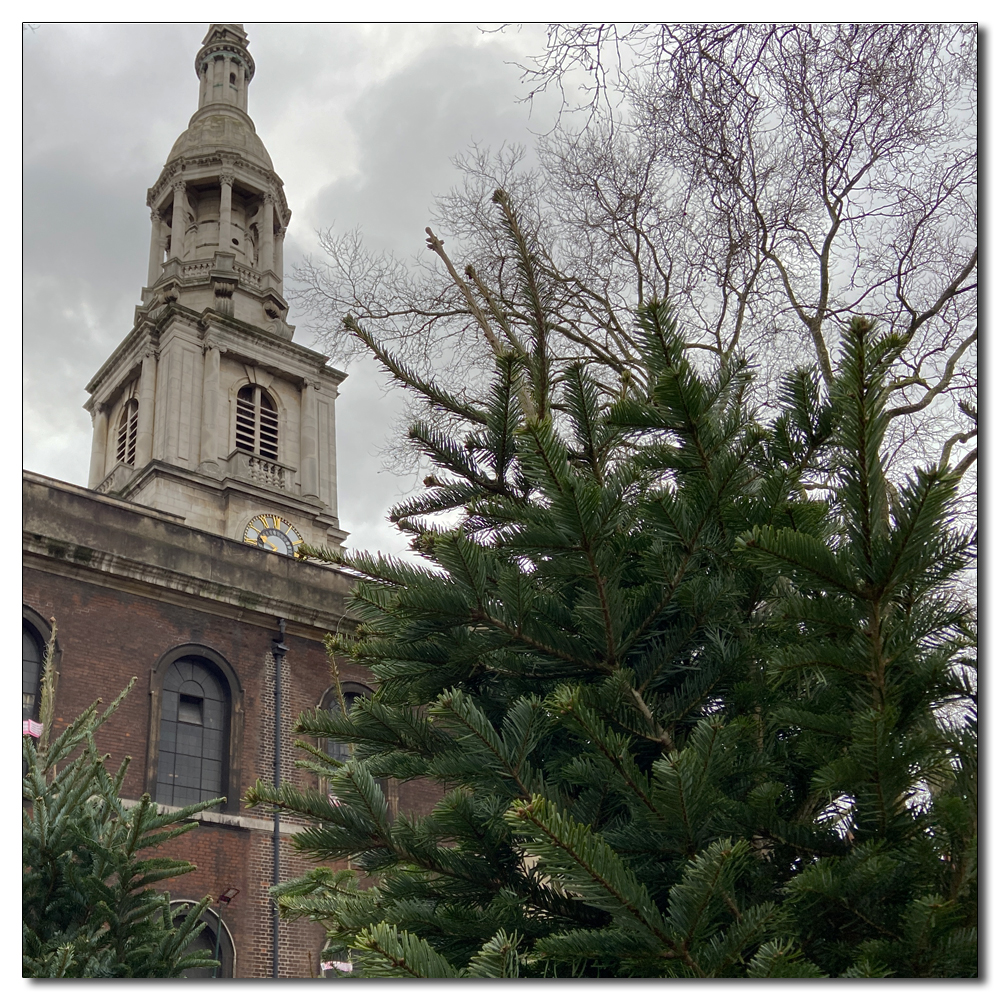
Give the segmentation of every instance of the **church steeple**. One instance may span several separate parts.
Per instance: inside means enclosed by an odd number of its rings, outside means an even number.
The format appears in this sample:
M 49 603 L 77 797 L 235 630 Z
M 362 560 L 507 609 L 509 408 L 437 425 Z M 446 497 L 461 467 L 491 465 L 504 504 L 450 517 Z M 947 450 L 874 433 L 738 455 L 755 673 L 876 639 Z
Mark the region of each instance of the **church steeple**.
M 264 325 L 280 336 L 292 336 L 283 321 L 288 307 L 283 298 L 283 238 L 291 216 L 281 181 L 247 111 L 247 90 L 255 70 L 246 34 L 240 24 L 212 24 L 194 63 L 199 80 L 199 103 L 186 131 L 176 140 L 158 181 L 148 192 L 147 203 L 151 211 L 150 255 L 144 305 L 165 298 L 202 305 L 206 286 L 211 285 L 220 310 L 245 321 Z
M 212 24 L 194 63 L 199 82 L 198 107 L 170 152 L 159 178 L 146 194 L 152 220 L 148 275 L 133 329 L 87 387 L 95 427 L 89 487 L 182 517 L 188 526 L 253 542 L 266 536 L 252 526 L 266 523 L 271 538 L 280 523 L 310 544 L 338 547 L 346 536 L 338 524 L 334 403 L 343 374 L 327 366 L 324 355 L 292 343 L 293 329 L 284 319 L 282 242 L 290 216 L 281 181 L 247 111 L 247 90 L 255 69 L 241 24 Z

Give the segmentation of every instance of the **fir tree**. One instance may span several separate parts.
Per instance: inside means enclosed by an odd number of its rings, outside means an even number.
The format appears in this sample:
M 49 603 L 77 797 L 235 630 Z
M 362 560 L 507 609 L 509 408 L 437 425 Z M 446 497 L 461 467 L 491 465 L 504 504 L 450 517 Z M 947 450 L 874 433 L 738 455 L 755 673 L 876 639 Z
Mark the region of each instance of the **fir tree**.
M 126 757 L 114 774 L 109 772 L 95 742 L 95 733 L 131 690 L 136 678 L 100 716 L 97 701 L 50 742 L 55 678 L 51 660 L 55 634 L 53 626 L 43 669 L 41 712 L 42 734 L 36 747 L 33 737 L 23 738 L 23 797 L 31 806 L 23 812 L 22 843 L 23 886 L 22 913 L 23 976 L 33 978 L 174 978 L 186 969 L 217 965 L 208 951 L 185 952 L 203 928 L 200 918 L 210 899 L 188 907 L 177 927 L 178 910 L 171 910 L 169 894 L 152 889 L 157 882 L 194 870 L 192 863 L 148 855 L 148 851 L 198 825 L 185 819 L 220 800 L 192 805 L 162 814 L 147 793 L 133 807 L 123 804 L 120 793 L 130 759 Z
M 345 716 L 306 712 L 298 721 L 308 768 L 328 782 L 330 794 L 259 782 L 248 793 L 249 804 L 270 804 L 312 824 L 293 843 L 317 861 L 349 860 L 375 881 L 363 889 L 353 873 L 320 869 L 279 889 L 282 914 L 322 921 L 329 934 L 327 956 L 349 951 L 357 974 L 431 977 L 592 976 L 745 977 L 975 975 L 974 729 L 971 720 L 971 614 L 950 589 L 974 542 L 948 522 L 955 481 L 946 470 L 921 471 L 897 490 L 886 480 L 879 448 L 885 424 L 885 371 L 898 345 L 858 319 L 847 330 L 836 385 L 827 395 L 814 371 L 793 372 L 784 381 L 784 410 L 765 426 L 747 408 L 750 367 L 734 360 L 707 374 L 692 367 L 665 304 L 650 302 L 638 314 L 644 374 L 610 394 L 579 364 L 562 365 L 548 356 L 547 274 L 504 193 L 495 195 L 522 278 L 523 309 L 502 315 L 479 275 L 458 278 L 497 357 L 489 396 L 473 404 L 411 374 L 355 323 L 390 372 L 467 428 L 463 436 L 446 436 L 418 423 L 410 434 L 437 468 L 425 491 L 391 513 L 427 565 L 363 554 L 344 560 L 360 577 L 350 605 L 362 623 L 357 635 L 332 637 L 329 648 L 371 668 L 380 690 Z M 444 791 L 430 817 L 391 816 L 377 778 L 434 779 Z M 352 743 L 355 754 L 343 766 L 320 749 L 329 738 Z

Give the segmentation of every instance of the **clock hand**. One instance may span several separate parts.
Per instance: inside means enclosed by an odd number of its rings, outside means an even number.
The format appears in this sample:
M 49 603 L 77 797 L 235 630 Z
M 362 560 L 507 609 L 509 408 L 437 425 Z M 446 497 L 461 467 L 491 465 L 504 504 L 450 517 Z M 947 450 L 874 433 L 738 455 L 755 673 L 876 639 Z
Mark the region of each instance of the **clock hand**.
M 269 538 L 267 539 L 268 543 L 275 552 L 279 552 L 277 546 L 272 543 Z

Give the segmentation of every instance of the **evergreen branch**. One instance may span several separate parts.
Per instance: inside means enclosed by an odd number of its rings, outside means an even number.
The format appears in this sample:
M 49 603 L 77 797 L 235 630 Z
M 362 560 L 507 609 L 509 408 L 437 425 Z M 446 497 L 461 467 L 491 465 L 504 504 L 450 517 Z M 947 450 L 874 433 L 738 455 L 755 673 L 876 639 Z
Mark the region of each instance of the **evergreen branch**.
M 386 349 L 367 331 L 362 327 L 352 315 L 348 314 L 343 319 L 344 328 L 363 342 L 390 375 L 403 386 L 419 393 L 431 402 L 476 424 L 486 424 L 486 415 L 476 408 L 466 404 L 453 395 L 430 381 L 423 379 L 395 357 Z
M 672 952 L 677 947 L 667 932 L 663 919 L 644 886 L 637 881 L 603 839 L 559 812 L 554 805 L 536 794 L 529 802 L 514 802 L 506 817 L 525 833 L 551 868 L 567 880 L 568 885 L 583 895 L 584 899 L 602 908 L 629 918 L 635 927 L 649 933 Z

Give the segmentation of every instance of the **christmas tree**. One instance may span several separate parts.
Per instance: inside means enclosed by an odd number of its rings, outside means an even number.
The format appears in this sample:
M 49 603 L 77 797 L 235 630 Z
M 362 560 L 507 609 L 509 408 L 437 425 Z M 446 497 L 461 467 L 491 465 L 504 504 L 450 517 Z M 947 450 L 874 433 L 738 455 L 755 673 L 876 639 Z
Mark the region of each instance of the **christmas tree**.
M 346 714 L 306 713 L 298 721 L 307 767 L 327 784 L 324 792 L 257 783 L 247 802 L 274 806 L 309 824 L 293 843 L 317 861 L 350 861 L 354 871 L 320 869 L 277 890 L 282 915 L 321 921 L 328 931 L 327 958 L 351 959 L 355 975 L 438 977 L 767 977 L 976 976 L 975 625 L 958 583 L 972 556 L 975 537 L 952 522 L 956 478 L 935 467 L 894 485 L 884 471 L 886 372 L 902 343 L 856 318 L 844 332 L 837 377 L 830 393 L 809 369 L 784 377 L 781 411 L 766 418 L 750 408 L 751 367 L 727 358 L 713 371 L 694 368 L 665 303 L 653 300 L 638 311 L 643 373 L 609 386 L 607 367 L 562 364 L 548 351 L 549 299 L 558 292 L 505 194 L 495 195 L 521 282 L 519 309 L 504 309 L 479 274 L 460 279 L 496 357 L 490 392 L 475 403 L 413 374 L 349 317 L 347 321 L 392 374 L 449 419 L 415 424 L 409 433 L 435 467 L 424 492 L 396 507 L 391 516 L 425 558 L 421 566 L 381 556 L 311 553 L 347 564 L 359 577 L 350 607 L 362 623 L 355 635 L 331 637 L 330 650 L 369 667 L 379 691 Z M 391 816 L 378 779 L 433 780 L 443 793 L 429 817 Z M 343 765 L 322 750 L 330 739 L 352 744 L 353 756 Z

